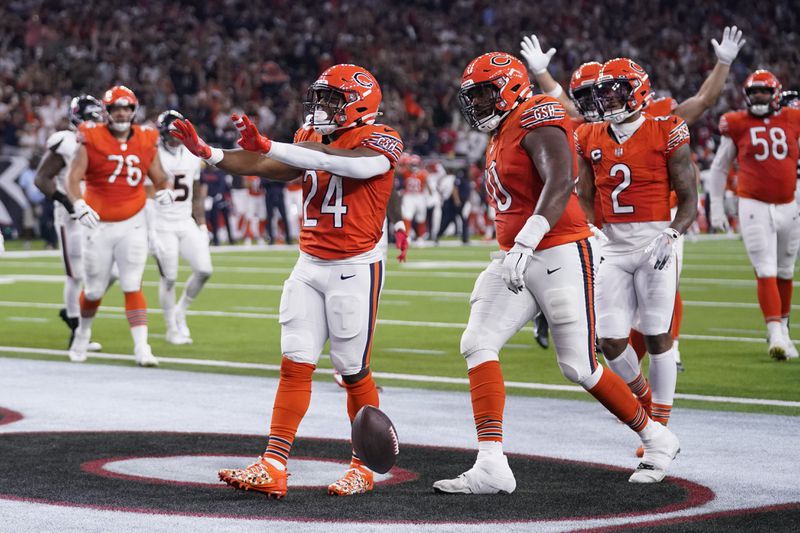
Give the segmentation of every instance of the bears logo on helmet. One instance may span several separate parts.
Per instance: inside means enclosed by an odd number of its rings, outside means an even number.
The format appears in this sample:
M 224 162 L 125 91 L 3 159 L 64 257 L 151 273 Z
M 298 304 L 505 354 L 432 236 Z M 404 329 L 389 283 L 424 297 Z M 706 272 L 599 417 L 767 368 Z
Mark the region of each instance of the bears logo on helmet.
M 373 124 L 377 116 L 382 97 L 380 86 L 374 76 L 367 70 L 359 66 L 350 64 L 339 64 L 326 69 L 308 89 L 306 102 L 304 102 L 304 113 L 307 125 L 311 126 L 319 134 L 328 135 L 339 129 L 368 124 Z
M 600 114 L 593 99 L 592 88 L 603 65 L 598 62 L 588 62 L 579 66 L 572 75 L 569 88 L 569 94 L 579 112 L 587 122 L 597 122 L 601 120 Z
M 764 69 L 755 71 L 749 75 L 744 84 L 743 91 L 747 107 L 750 113 L 759 117 L 768 115 L 780 109 L 782 85 L 776 76 L 770 72 Z M 754 95 L 765 92 L 771 93 L 771 97 L 767 100 L 753 99 Z
M 490 52 L 475 58 L 466 68 L 462 76 L 461 88 L 458 95 L 461 112 L 470 126 L 484 132 L 493 131 L 509 113 L 532 94 L 531 83 L 527 74 L 527 70 L 520 60 L 513 56 L 502 52 Z
M 649 78 L 645 70 L 629 58 L 614 58 L 603 64 L 593 88 L 593 97 L 603 120 L 615 123 L 620 123 L 643 108 L 645 104 L 651 96 L 651 91 Z
M 98 122 L 103 122 L 104 118 L 103 107 L 100 101 L 88 94 L 83 94 L 73 98 L 70 103 L 68 115 L 71 124 L 75 127 L 86 121 Z

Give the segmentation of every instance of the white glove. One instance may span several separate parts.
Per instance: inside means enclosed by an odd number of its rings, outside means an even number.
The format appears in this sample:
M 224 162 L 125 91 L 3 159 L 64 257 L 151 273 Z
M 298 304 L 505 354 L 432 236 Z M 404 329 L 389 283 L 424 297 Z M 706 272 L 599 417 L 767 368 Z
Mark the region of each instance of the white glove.
M 163 189 L 155 192 L 155 201 L 161 206 L 167 206 L 171 205 L 175 202 L 176 194 L 173 189 Z
M 148 231 L 148 243 L 151 254 L 160 262 L 165 255 L 166 250 L 159 236 L 157 231 Z
M 74 212 L 72 217 L 77 220 L 86 227 L 90 229 L 93 229 L 97 227 L 100 221 L 98 213 L 93 209 L 82 199 L 78 199 L 73 204 Z
M 670 263 L 675 254 L 674 249 L 675 244 L 680 235 L 676 229 L 670 227 L 663 230 L 648 246 L 645 250 L 645 254 L 649 255 L 648 262 L 657 270 L 664 270 Z
M 525 289 L 524 275 L 532 259 L 533 249 L 517 243 L 506 253 L 502 263 L 502 278 L 509 290 L 516 294 Z
M 609 239 L 603 231 L 592 224 L 588 224 L 590 230 L 595 238 L 602 244 L 609 242 Z
M 723 232 L 727 232 L 730 226 L 729 225 L 728 218 L 725 213 L 724 202 L 721 198 L 719 199 L 711 199 L 710 204 L 710 224 L 713 229 Z
M 740 50 L 746 42 L 742 37 L 742 31 L 735 26 L 731 27 L 725 26 L 723 33 L 722 41 L 720 44 L 715 38 L 710 41 L 720 64 L 730 65 L 737 56 Z
M 547 52 L 543 52 L 536 34 L 533 34 L 529 37 L 524 37 L 521 43 L 521 49 L 520 53 L 527 62 L 529 69 L 535 74 L 540 74 L 546 71 L 552 57 L 556 52 L 556 48 L 550 48 Z

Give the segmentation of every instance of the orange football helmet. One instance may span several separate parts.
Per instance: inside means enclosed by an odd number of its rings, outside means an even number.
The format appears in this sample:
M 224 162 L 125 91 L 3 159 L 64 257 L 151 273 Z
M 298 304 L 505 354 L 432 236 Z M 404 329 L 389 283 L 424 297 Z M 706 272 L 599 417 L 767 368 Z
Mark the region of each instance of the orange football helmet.
M 651 96 L 651 89 L 648 75 L 637 63 L 627 58 L 614 58 L 603 64 L 593 88 L 593 97 L 603 120 L 615 123 L 620 123 L 635 113 L 641 110 Z
M 123 132 L 129 129 L 138 109 L 138 100 L 132 90 L 122 85 L 117 85 L 107 90 L 103 95 L 102 102 L 108 116 L 108 125 L 112 130 Z M 111 109 L 118 106 L 129 107 L 132 109 L 132 120 L 127 122 L 118 122 L 114 121 L 111 115 Z
M 531 95 L 532 88 L 526 69 L 520 60 L 509 54 L 501 52 L 491 52 L 482 55 L 470 62 L 463 73 L 461 87 L 458 97 L 461 111 L 470 126 L 484 132 L 490 132 L 498 127 L 503 118 Z
M 744 83 L 743 90 L 744 95 L 747 106 L 750 113 L 756 116 L 765 116 L 780 109 L 782 86 L 780 82 L 776 76 L 767 70 L 756 70 L 748 76 Z M 771 91 L 771 99 L 767 102 L 757 102 L 752 100 L 751 96 L 755 93 L 765 91 L 763 90 Z
M 364 68 L 351 64 L 338 64 L 326 69 L 308 89 L 306 102 L 304 102 L 304 112 L 307 124 L 313 127 L 316 132 L 327 136 L 337 130 L 365 124 L 374 124 L 382 98 L 380 86 L 374 76 Z
M 600 114 L 593 99 L 592 88 L 602 67 L 601 63 L 592 61 L 582 64 L 578 68 L 572 75 L 569 88 L 569 94 L 579 112 L 587 122 L 597 122 L 601 120 Z

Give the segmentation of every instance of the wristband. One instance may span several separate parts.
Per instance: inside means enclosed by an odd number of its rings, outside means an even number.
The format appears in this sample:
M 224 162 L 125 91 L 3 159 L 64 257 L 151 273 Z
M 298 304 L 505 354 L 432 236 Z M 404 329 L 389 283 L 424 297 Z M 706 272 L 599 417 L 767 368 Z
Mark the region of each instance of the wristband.
M 662 231 L 669 236 L 674 240 L 676 240 L 682 235 L 675 228 L 669 227 Z
M 547 219 L 541 215 L 532 215 L 515 237 L 515 242 L 532 249 L 536 249 L 544 235 L 550 231 L 551 227 Z
M 221 149 L 214 147 L 210 148 L 211 153 L 208 158 L 204 159 L 208 164 L 216 166 L 224 157 L 224 153 Z
M 405 223 L 401 220 L 396 222 L 393 226 L 394 232 L 400 232 L 398 231 L 406 232 L 406 230 Z
M 560 97 L 563 92 L 563 89 L 560 84 L 557 84 L 555 89 L 546 92 L 547 95 L 557 99 L 558 98 Z

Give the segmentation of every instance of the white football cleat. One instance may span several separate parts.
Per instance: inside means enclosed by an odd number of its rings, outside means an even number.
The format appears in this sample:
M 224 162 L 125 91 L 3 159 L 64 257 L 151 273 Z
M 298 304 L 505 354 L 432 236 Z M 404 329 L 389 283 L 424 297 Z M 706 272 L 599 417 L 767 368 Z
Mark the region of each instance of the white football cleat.
M 183 335 L 180 331 L 174 330 L 168 330 L 165 337 L 166 341 L 171 344 L 176 345 L 185 345 L 192 344 L 192 339 Z
M 70 361 L 75 362 L 82 362 L 86 361 L 88 347 L 90 343 L 91 333 L 90 331 L 85 334 L 82 334 L 80 329 L 77 329 L 68 353 Z
M 135 347 L 134 351 L 136 360 L 136 365 L 144 367 L 154 367 L 158 366 L 159 362 L 157 358 L 153 356 L 151 348 L 148 344 Z
M 174 316 L 175 325 L 178 332 L 183 336 L 189 339 L 189 343 L 192 343 L 191 335 L 190 331 L 186 322 L 185 312 L 178 307 L 175 311 Z
M 769 345 L 768 352 L 772 358 L 779 361 L 783 361 L 788 358 L 789 348 L 788 344 L 783 336 L 773 335 L 768 340 Z
M 102 351 L 102 345 L 98 342 L 94 341 L 90 341 L 88 344 L 87 349 L 90 352 L 98 352 Z
M 789 335 L 789 330 L 788 325 L 781 324 L 781 329 L 784 339 L 786 343 L 787 350 L 785 355 L 787 359 L 794 359 L 800 356 L 796 347 L 791 339 Z
M 652 434 L 648 439 L 642 438 L 644 453 L 642 460 L 628 480 L 632 483 L 657 483 L 663 480 L 670 465 L 680 451 L 679 440 L 668 428 L 657 422 L 650 420 L 647 425 L 653 425 Z
M 499 493 L 510 494 L 516 489 L 516 483 L 513 473 L 508 464 L 507 457 L 503 454 L 481 456 L 480 453 L 478 459 L 473 467 L 456 478 L 436 481 L 433 485 L 434 492 L 469 494 L 495 494 Z

